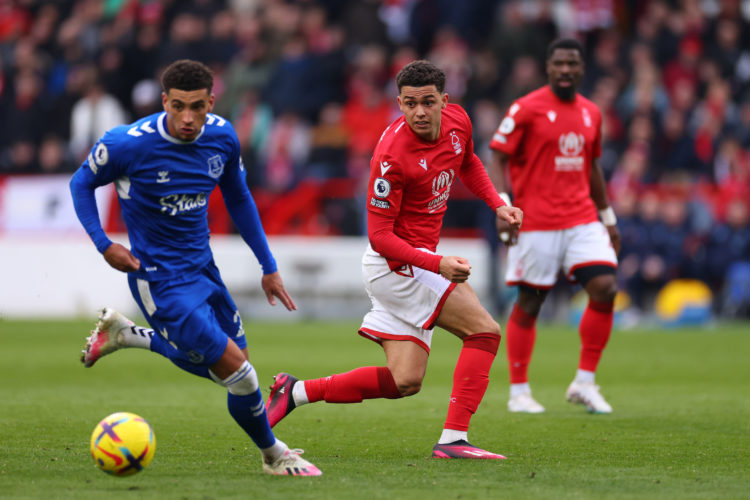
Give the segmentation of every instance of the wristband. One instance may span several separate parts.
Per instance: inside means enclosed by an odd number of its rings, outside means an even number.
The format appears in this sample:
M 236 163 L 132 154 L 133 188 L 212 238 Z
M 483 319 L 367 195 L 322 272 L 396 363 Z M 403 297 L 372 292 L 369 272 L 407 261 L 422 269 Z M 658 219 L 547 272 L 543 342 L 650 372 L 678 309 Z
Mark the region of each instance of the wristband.
M 617 219 L 612 207 L 608 207 L 599 211 L 599 215 L 602 223 L 606 226 L 613 226 L 617 224 Z
M 510 198 L 507 192 L 498 192 L 499 197 L 501 198 L 506 205 L 507 206 L 511 207 L 512 205 Z

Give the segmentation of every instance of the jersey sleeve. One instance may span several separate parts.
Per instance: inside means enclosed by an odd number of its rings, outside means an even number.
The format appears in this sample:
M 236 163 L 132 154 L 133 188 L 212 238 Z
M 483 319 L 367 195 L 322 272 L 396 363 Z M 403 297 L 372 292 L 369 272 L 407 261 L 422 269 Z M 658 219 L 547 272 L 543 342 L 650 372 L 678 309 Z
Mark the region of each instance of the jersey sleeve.
M 127 174 L 127 165 L 132 154 L 125 145 L 127 138 L 124 127 L 118 127 L 106 133 L 95 145 L 87 157 L 73 176 L 70 182 L 70 187 L 75 211 L 80 222 L 100 253 L 104 252 L 112 243 L 104 231 L 101 224 L 94 194 L 96 188 L 111 183 L 116 179 Z
M 257 207 L 246 183 L 246 170 L 240 154 L 239 144 L 234 135 L 231 145 L 228 162 L 219 181 L 219 186 L 228 212 L 243 239 L 251 249 L 261 265 L 264 274 L 269 274 L 277 271 L 277 265 L 269 246 L 262 224 Z
M 516 100 L 509 108 L 506 114 L 500 123 L 489 145 L 491 149 L 503 152 L 509 155 L 513 155 L 518 149 L 525 135 L 528 123 L 531 117 L 529 111 Z
M 476 154 L 472 152 L 471 156 L 467 155 L 467 159 L 459 172 L 459 177 L 464 184 L 478 197 L 482 200 L 493 210 L 506 204 L 500 197 L 494 187 L 481 161 Z

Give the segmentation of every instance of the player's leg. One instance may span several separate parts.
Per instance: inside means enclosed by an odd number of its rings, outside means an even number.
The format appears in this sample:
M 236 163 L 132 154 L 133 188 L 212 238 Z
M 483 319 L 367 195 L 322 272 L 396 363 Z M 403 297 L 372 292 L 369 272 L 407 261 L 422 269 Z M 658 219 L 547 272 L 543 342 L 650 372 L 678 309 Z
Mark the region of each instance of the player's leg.
M 257 374 L 248 357 L 247 342 L 240 314 L 233 300 L 221 279 L 217 268 L 211 264 L 204 271 L 205 287 L 212 291 L 205 303 L 189 314 L 186 325 L 190 330 L 206 330 L 202 338 L 194 337 L 192 344 L 202 346 L 200 355 L 204 357 L 204 364 L 210 366 L 210 375 L 213 380 L 228 389 L 227 406 L 231 416 L 260 449 L 263 459 L 263 469 L 265 473 L 276 475 L 292 475 L 315 476 L 322 474 L 319 469 L 301 457 L 302 450 L 292 450 L 284 443 L 275 437 L 269 425 Z M 208 345 L 221 346 L 218 350 Z M 216 352 L 221 352 L 221 357 L 216 358 Z
M 575 227 L 565 231 L 569 240 L 563 267 L 567 276 L 573 275 L 584 288 L 590 298 L 579 325 L 581 344 L 578 368 L 574 381 L 570 385 L 565 395 L 568 401 L 585 405 L 589 412 L 598 413 L 611 413 L 612 408 L 601 395 L 595 381 L 595 375 L 602 353 L 608 342 L 612 328 L 614 313 L 614 302 L 617 292 L 616 273 L 617 259 L 605 228 L 598 222 Z
M 92 367 L 97 360 L 104 356 L 122 348 L 136 348 L 149 349 L 155 332 L 151 329 L 138 326 L 119 312 L 109 307 L 101 309 L 95 328 L 87 338 L 85 347 L 82 351 L 81 360 L 85 367 Z
M 394 399 L 413 394 L 419 390 L 424 372 L 420 359 L 424 358 L 425 367 L 432 335 L 432 325 L 452 284 L 437 274 L 409 267 L 408 272 L 392 272 L 384 258 L 376 254 L 365 254 L 363 269 L 366 290 L 372 301 L 372 309 L 365 317 L 359 331 L 361 335 L 379 343 L 386 349 L 387 366 L 361 367 L 348 372 L 311 380 L 299 381 L 287 372 L 276 375 L 268 403 L 269 420 L 272 427 L 298 406 L 322 400 L 331 403 L 358 403 L 365 399 L 382 398 Z M 413 372 L 402 368 L 401 352 L 414 352 Z M 392 373 L 391 367 L 398 365 L 399 373 Z
M 527 285 L 519 285 L 517 301 L 514 305 L 507 322 L 505 335 L 510 377 L 510 397 L 508 403 L 508 410 L 512 412 L 533 413 L 541 413 L 545 411 L 544 407 L 532 397 L 528 376 L 528 370 L 536 340 L 536 322 L 542 306 L 549 290 L 531 287 Z
M 301 450 L 292 450 L 283 442 L 275 437 L 268 422 L 256 372 L 246 357 L 246 352 L 239 348 L 232 339 L 227 339 L 226 350 L 219 360 L 209 368 L 216 381 L 228 389 L 227 401 L 229 412 L 236 422 L 250 437 L 260 450 L 263 458 L 263 471 L 275 475 L 291 475 L 314 476 L 321 475 L 321 471 L 311 463 L 301 457 Z
M 562 262 L 564 240 L 562 231 L 530 231 L 520 233 L 517 244 L 508 249 L 508 263 L 505 276 L 507 285 L 517 285 L 519 292 L 518 298 L 508 319 L 505 335 L 510 377 L 510 396 L 507 407 L 510 412 L 537 413 L 544 412 L 544 408 L 532 397 L 528 376 L 528 370 L 536 340 L 536 325 L 537 319 L 548 292 L 556 282 Z
M 275 425 L 293 410 L 301 405 L 323 401 L 330 403 L 359 403 L 366 399 L 374 399 L 379 398 L 396 399 L 402 397 L 390 369 L 386 366 L 366 366 L 342 373 L 334 374 L 321 378 L 305 380 L 299 380 L 290 374 L 282 372 L 275 376 L 268 402 L 268 417 L 271 427 Z
M 497 459 L 505 457 L 478 448 L 468 443 L 468 430 L 471 417 L 476 411 L 488 386 L 490 369 L 500 343 L 500 327 L 497 323 L 481 304 L 475 293 L 468 283 L 461 283 L 453 289 L 445 302 L 435 324 L 461 338 L 463 345 L 454 371 L 453 386 L 447 416 L 442 435 L 433 449 L 433 456 L 441 458 L 466 458 Z
M 206 295 L 199 279 L 191 283 L 184 283 L 179 287 L 172 287 L 168 281 L 158 282 L 151 282 L 128 275 L 128 282 L 133 297 L 145 318 L 153 328 L 147 328 L 136 325 L 122 314 L 111 308 L 103 308 L 96 326 L 87 339 L 87 343 L 81 357 L 84 366 L 90 367 L 101 357 L 122 348 L 134 347 L 148 349 L 169 359 L 182 368 L 204 377 L 209 378 L 208 368 L 179 363 L 180 353 L 160 332 L 169 332 L 165 325 L 175 318 L 183 317 L 190 309 L 185 309 L 183 298 L 195 293 Z
M 566 400 L 585 405 L 589 412 L 598 413 L 611 413 L 612 409 L 608 402 L 603 398 L 595 381 L 595 374 L 601 357 L 610 337 L 613 324 L 614 312 L 614 301 L 617 291 L 616 279 L 613 268 L 606 266 L 581 267 L 575 274 L 590 297 L 579 324 L 579 332 L 581 343 L 578 367 L 574 380 L 570 385 L 566 393 Z

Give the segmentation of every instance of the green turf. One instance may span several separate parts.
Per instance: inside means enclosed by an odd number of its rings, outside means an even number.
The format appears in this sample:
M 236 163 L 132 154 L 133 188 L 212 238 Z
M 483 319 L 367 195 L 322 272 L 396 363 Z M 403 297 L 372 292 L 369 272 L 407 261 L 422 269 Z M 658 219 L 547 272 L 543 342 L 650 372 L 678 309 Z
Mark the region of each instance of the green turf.
M 226 413 L 224 391 L 212 383 L 181 372 L 159 356 L 139 350 L 120 351 L 87 370 L 76 359 L 90 322 L 39 322 L 0 320 L 0 498 L 151 499 L 302 498 L 571 498 L 750 498 L 750 325 L 727 325 L 707 330 L 633 331 L 614 333 L 597 378 L 615 411 L 609 416 L 592 416 L 564 401 L 564 391 L 575 370 L 578 339 L 573 328 L 541 325 L 531 375 L 536 398 L 548 408 L 545 415 L 517 415 L 506 412 L 507 374 L 504 354 L 494 365 L 487 395 L 472 423 L 470 438 L 477 445 L 508 455 L 508 461 L 437 461 L 427 458 L 442 428 L 459 341 L 444 332 L 437 331 L 422 393 L 400 401 L 370 401 L 357 405 L 312 405 L 298 409 L 275 429 L 280 439 L 306 450 L 305 456 L 325 471 L 322 478 L 267 477 L 261 473 L 259 453 Z M 383 364 L 382 350 L 354 333 L 357 323 L 256 324 L 246 320 L 251 356 L 265 388 L 276 371 L 286 370 L 302 377 L 321 376 L 359 366 Z M 100 418 L 115 411 L 133 411 L 150 420 L 158 440 L 155 459 L 146 471 L 129 478 L 113 478 L 95 469 L 88 451 L 89 435 Z

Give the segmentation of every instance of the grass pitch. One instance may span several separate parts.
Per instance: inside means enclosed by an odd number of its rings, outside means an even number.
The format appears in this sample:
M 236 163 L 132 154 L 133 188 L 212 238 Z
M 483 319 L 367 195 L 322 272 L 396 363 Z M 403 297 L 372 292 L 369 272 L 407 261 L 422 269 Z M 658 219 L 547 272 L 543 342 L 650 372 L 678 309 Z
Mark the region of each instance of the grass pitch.
M 0 498 L 148 499 L 307 498 L 460 499 L 483 498 L 652 498 L 701 499 L 750 498 L 750 325 L 724 325 L 709 329 L 614 332 L 596 379 L 615 410 L 611 416 L 594 416 L 564 401 L 564 392 L 576 369 L 578 338 L 574 328 L 541 324 L 530 375 L 536 398 L 548 409 L 544 415 L 517 415 L 506 412 L 508 378 L 504 353 L 495 361 L 487 394 L 472 422 L 471 442 L 509 457 L 506 461 L 433 460 L 427 457 L 442 428 L 459 341 L 443 331 L 437 331 L 422 393 L 400 401 L 374 400 L 355 405 L 314 404 L 300 408 L 275 428 L 277 435 L 292 446 L 306 449 L 306 456 L 325 472 L 319 479 L 263 476 L 258 451 L 226 412 L 225 391 L 214 384 L 185 373 L 157 355 L 139 350 L 123 350 L 84 370 L 77 358 L 92 321 L 0 321 Z M 262 324 L 246 321 L 251 357 L 265 389 L 277 371 L 288 371 L 302 378 L 318 377 L 364 365 L 383 365 L 382 350 L 355 334 L 357 323 Z M 88 451 L 90 434 L 99 420 L 114 411 L 134 411 L 150 421 L 157 439 L 156 455 L 148 469 L 130 478 L 109 477 L 95 468 Z

